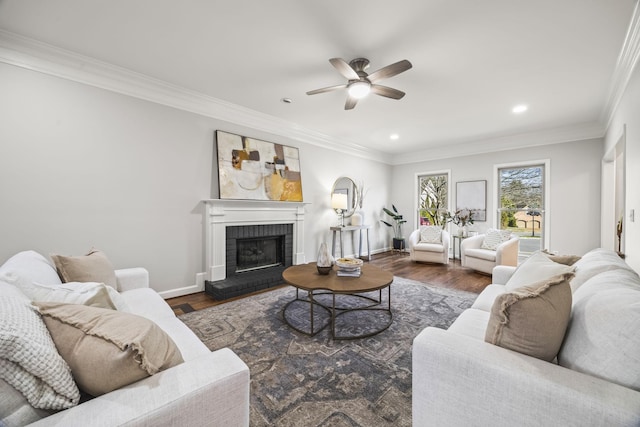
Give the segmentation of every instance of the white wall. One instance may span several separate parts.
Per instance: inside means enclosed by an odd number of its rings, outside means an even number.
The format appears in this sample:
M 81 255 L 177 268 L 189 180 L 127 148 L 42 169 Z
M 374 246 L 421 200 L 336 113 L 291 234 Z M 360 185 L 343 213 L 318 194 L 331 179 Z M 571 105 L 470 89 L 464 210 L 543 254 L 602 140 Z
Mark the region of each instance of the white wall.
M 623 96 L 614 114 L 606 135 L 603 156 L 613 150 L 620 137 L 624 133 L 623 129 L 626 125 L 625 159 L 626 163 L 625 194 L 625 211 L 623 232 L 624 248 L 627 263 L 636 271 L 640 271 L 640 193 L 639 188 L 640 176 L 640 70 L 636 66 Z M 635 221 L 630 221 L 630 210 L 635 211 Z
M 301 158 L 304 201 L 310 203 L 306 208 L 305 252 L 309 261 L 314 261 L 319 244 L 330 239 L 328 227 L 338 220 L 329 206 L 329 193 L 334 180 L 343 174 L 364 182 L 369 191 L 364 206 L 369 224 L 376 219 L 388 196 L 391 167 L 279 136 L 255 131 L 240 124 L 231 124 L 32 71 L 0 63 L 0 259 L 0 264 L 20 250 L 33 249 L 45 255 L 54 253 L 79 256 L 94 246 L 104 251 L 117 268 L 144 266 L 150 271 L 152 286 L 169 297 L 181 288 L 195 286 L 197 274 L 205 271 L 203 240 L 203 200 L 217 195 L 217 170 L 212 162 L 215 148 L 214 131 L 218 129 L 298 147 Z M 385 247 L 387 230 L 375 225 L 371 241 L 373 250 Z
M 550 159 L 550 209 L 549 226 L 550 242 L 549 249 L 568 254 L 582 254 L 598 246 L 600 241 L 600 168 L 603 143 L 601 139 L 579 141 L 446 159 L 395 166 L 393 173 L 391 200 L 410 221 L 404 231 L 407 236 L 416 224 L 414 205 L 416 174 L 425 172 L 451 170 L 450 210 L 455 207 L 455 183 L 459 181 L 487 180 L 487 222 L 475 222 L 472 229 L 482 232 L 488 228 L 496 226 L 496 208 L 493 194 L 496 183 L 494 175 L 494 165 Z

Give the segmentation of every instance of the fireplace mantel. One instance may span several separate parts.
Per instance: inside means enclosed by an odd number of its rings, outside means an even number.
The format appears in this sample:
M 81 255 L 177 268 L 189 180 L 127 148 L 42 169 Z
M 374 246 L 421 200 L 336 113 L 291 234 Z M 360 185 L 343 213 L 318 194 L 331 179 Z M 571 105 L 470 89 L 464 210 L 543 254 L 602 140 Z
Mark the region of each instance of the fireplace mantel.
M 204 212 L 205 218 L 205 257 L 207 276 L 207 280 L 213 281 L 224 280 L 226 276 L 226 256 L 225 252 L 226 226 L 272 224 L 293 224 L 293 265 L 305 263 L 304 244 L 304 220 L 305 206 L 309 203 L 297 202 L 282 202 L 208 199 L 203 201 L 205 208 Z

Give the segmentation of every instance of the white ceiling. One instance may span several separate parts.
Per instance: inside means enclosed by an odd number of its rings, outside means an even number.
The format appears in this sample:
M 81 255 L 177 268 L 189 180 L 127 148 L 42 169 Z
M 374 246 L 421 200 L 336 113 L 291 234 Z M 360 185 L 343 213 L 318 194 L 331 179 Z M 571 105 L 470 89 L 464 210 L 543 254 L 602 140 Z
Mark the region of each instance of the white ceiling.
M 100 60 L 286 121 L 298 129 L 308 129 L 340 143 L 357 145 L 389 155 L 439 149 L 494 139 L 507 140 L 514 135 L 589 127 L 602 134 L 607 118 L 617 61 L 624 43 L 636 0 L 540 0 L 527 2 L 510 0 L 406 0 L 398 1 L 346 0 L 227 0 L 0 0 L 0 29 Z M 408 93 L 401 101 L 371 95 L 350 111 L 344 111 L 345 91 L 306 96 L 308 90 L 344 83 L 344 79 L 327 61 L 334 56 L 348 60 L 364 56 L 371 61 L 369 72 L 405 58 L 411 61 L 414 68 L 380 83 Z M 511 114 L 512 106 L 525 102 L 530 109 L 522 115 Z M 393 132 L 400 135 L 398 142 L 388 139 Z M 284 96 L 294 101 L 289 105 L 280 101 Z

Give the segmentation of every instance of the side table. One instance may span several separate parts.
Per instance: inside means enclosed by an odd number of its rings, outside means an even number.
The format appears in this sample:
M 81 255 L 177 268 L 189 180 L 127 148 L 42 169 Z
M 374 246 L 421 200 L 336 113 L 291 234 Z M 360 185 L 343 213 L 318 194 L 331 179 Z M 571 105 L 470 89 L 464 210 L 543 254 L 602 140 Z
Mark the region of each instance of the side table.
M 461 259 L 461 244 L 463 240 L 469 237 L 469 236 L 464 237 L 459 235 L 453 235 L 453 260 L 457 259 L 456 258 L 456 240 L 458 243 L 458 259 L 462 260 Z
M 349 232 L 353 235 L 355 231 L 359 231 L 359 237 L 358 258 L 362 258 L 370 262 L 371 258 L 370 250 L 369 229 L 372 227 L 369 225 L 352 225 L 348 226 L 334 226 L 329 228 L 332 232 L 332 256 L 336 257 L 335 256 L 336 237 L 336 233 L 339 233 L 340 247 L 340 257 L 344 257 L 344 247 L 343 232 Z M 363 244 L 362 231 L 366 231 L 367 249 L 367 257 L 363 258 L 362 253 L 362 242 Z

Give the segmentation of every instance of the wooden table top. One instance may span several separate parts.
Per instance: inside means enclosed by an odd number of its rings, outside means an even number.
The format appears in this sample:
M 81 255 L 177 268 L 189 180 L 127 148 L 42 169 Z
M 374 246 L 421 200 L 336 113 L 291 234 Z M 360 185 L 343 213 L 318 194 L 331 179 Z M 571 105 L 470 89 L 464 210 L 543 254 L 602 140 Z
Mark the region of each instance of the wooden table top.
M 297 288 L 309 291 L 314 290 L 327 290 L 337 293 L 356 293 L 372 291 L 385 288 L 391 284 L 393 280 L 393 274 L 374 266 L 365 263 L 362 267 L 360 277 L 340 277 L 336 275 L 337 266 L 327 275 L 322 275 L 318 273 L 315 261 L 314 263 L 302 264 L 289 267 L 283 273 L 284 280 L 289 284 Z

